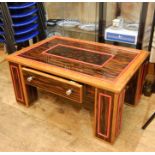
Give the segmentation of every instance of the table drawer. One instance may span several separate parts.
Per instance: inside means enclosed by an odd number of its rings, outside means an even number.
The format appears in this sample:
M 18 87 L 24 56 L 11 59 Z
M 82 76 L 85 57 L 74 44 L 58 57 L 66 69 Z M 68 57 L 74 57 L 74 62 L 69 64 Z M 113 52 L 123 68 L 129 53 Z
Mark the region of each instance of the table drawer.
M 24 79 L 26 84 L 34 86 L 42 89 L 53 93 L 64 97 L 77 102 L 80 103 L 82 103 L 83 93 L 83 86 L 81 84 L 75 83 L 77 82 L 67 80 L 62 78 L 47 74 L 42 72 L 27 68 L 22 68 L 23 76 L 24 74 Z

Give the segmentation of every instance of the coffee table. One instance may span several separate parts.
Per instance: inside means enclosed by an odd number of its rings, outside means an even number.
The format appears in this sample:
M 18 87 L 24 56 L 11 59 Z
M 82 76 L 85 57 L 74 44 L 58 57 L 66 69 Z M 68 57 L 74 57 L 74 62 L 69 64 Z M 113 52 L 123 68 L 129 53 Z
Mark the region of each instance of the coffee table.
M 94 106 L 94 122 L 95 136 L 106 141 L 113 143 L 118 136 L 120 132 L 122 124 L 122 114 L 124 101 L 131 105 L 135 105 L 139 102 L 146 73 L 148 52 L 129 48 L 121 47 L 100 43 L 85 41 L 63 37 L 56 36 L 49 38 L 8 56 L 7 59 L 9 62 L 10 70 L 16 98 L 17 102 L 21 103 L 28 106 L 34 101 L 37 100 L 37 88 L 39 88 L 55 94 L 61 97 L 67 98 L 69 103 L 71 99 L 75 104 L 88 107 Z

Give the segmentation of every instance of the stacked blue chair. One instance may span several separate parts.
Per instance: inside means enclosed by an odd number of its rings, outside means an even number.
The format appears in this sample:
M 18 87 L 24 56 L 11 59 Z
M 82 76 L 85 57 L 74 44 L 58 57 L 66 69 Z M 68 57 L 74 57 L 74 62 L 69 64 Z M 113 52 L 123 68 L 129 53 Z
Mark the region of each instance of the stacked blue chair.
M 1 5 L 0 18 L 0 42 L 1 42 L 5 43 L 11 53 L 24 47 L 29 45 L 29 40 L 31 40 L 32 39 L 34 43 L 38 41 L 46 38 L 46 24 L 44 16 L 45 18 L 45 12 L 43 12 L 43 5 L 42 3 L 32 2 L 9 2 L 7 3 L 0 3 Z M 6 25 L 8 25 L 7 29 Z
M 4 32 L 4 28 L 2 15 L 1 8 L 0 10 L 0 43 L 4 43 L 5 39 Z
M 10 11 L 10 13 L 12 20 L 12 26 L 14 30 L 14 33 L 15 41 L 18 45 L 18 43 L 22 43 L 31 39 L 35 37 L 39 34 L 38 25 L 37 18 L 38 20 L 37 12 L 38 10 L 36 6 L 36 2 L 27 2 L 23 3 L 19 2 L 15 3 L 15 2 L 13 3 L 8 3 L 8 7 Z

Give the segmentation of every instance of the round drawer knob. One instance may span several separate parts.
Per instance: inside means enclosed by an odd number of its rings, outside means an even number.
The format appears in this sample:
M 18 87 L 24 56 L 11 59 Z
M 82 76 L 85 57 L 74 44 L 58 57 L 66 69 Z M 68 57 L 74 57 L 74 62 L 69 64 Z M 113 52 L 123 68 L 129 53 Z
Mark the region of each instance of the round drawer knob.
M 33 80 L 33 77 L 31 76 L 27 78 L 27 81 L 30 82 Z
M 66 96 L 67 94 L 68 96 L 72 94 L 72 89 L 68 89 L 66 92 Z

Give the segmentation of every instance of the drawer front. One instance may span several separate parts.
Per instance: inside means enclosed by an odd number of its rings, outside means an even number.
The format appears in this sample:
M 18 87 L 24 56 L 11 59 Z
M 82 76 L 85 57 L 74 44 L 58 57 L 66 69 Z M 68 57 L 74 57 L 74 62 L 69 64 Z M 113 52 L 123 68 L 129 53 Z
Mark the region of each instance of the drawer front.
M 81 84 L 75 83 L 77 82 L 67 80 L 62 78 L 47 74 L 42 72 L 27 68 L 22 68 L 23 73 L 25 82 L 26 84 L 34 86 L 50 92 L 61 96 L 77 102 L 80 103 L 82 103 L 83 93 L 83 86 Z

